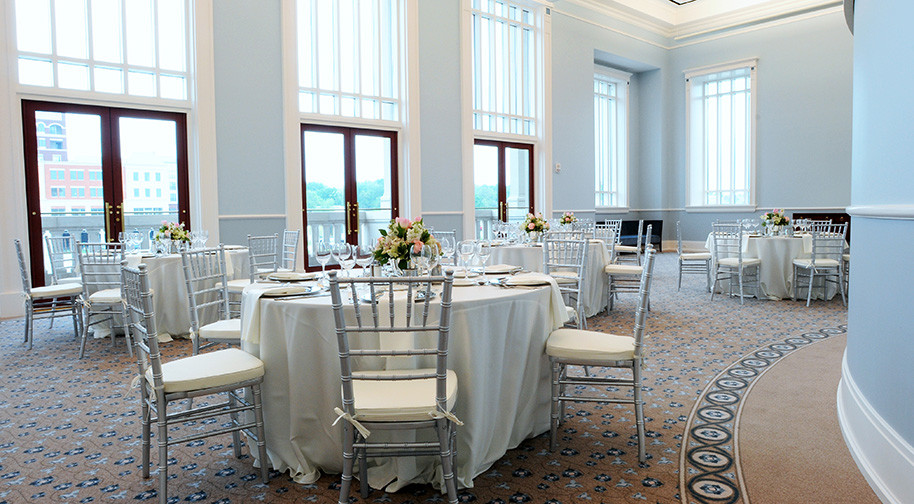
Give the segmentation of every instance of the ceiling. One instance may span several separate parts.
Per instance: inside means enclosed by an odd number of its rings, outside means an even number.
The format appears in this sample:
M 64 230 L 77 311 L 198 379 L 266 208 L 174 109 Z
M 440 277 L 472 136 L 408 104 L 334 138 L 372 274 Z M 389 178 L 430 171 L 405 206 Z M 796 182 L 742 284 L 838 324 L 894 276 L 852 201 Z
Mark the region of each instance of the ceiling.
M 843 0 L 553 0 L 558 4 L 566 2 L 577 4 L 598 12 L 602 12 L 665 36 L 678 39 L 711 33 L 723 29 L 749 25 L 808 13 L 825 9 L 840 8 Z

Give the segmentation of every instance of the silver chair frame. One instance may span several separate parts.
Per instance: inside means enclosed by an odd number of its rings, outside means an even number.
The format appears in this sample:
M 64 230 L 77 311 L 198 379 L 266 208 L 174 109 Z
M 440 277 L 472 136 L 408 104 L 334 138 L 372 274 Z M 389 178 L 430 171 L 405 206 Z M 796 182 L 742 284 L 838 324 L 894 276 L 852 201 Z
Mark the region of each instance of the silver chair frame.
M 641 275 L 627 274 L 612 274 L 606 273 L 606 288 L 607 302 L 606 309 L 608 314 L 613 309 L 615 296 L 620 293 L 640 293 L 640 281 Z M 622 261 L 615 261 L 619 257 L 616 253 L 615 249 L 618 244 L 615 240 L 612 246 L 611 255 L 616 264 L 622 264 Z M 650 300 L 648 297 L 646 308 L 650 311 Z M 652 225 L 648 225 L 647 232 L 650 233 L 652 229 Z M 647 249 L 653 250 L 652 245 L 648 244 Z M 633 263 L 632 266 L 638 266 Z
M 281 255 L 279 269 L 294 271 L 297 265 L 297 260 L 301 235 L 301 230 L 284 230 L 281 248 Z
M 677 290 L 681 289 L 682 278 L 684 274 L 701 274 L 705 276 L 707 290 L 711 291 L 711 260 L 710 253 L 706 259 L 700 259 L 684 258 L 683 255 L 681 230 L 680 221 L 677 221 L 676 227 L 677 237 L 677 248 L 679 272 L 678 279 L 678 285 Z
M 827 297 L 827 289 L 828 283 L 834 283 L 840 291 L 844 305 L 847 305 L 845 289 L 844 255 L 847 223 L 826 225 L 822 224 L 812 229 L 812 250 L 808 268 L 799 266 L 794 261 L 793 268 L 793 300 L 797 299 L 799 290 L 805 286 L 807 290 L 807 296 L 806 307 L 810 306 L 816 277 L 823 279 L 823 297 Z M 834 260 L 837 264 L 833 266 L 815 263 L 824 259 Z
M 251 283 L 259 279 L 261 274 L 276 272 L 279 267 L 279 251 L 280 245 L 278 232 L 273 235 L 257 236 L 247 235 L 250 270 Z
M 24 333 L 24 344 L 28 344 L 28 350 L 32 349 L 34 334 L 34 320 L 38 319 L 49 318 L 52 324 L 55 317 L 69 313 L 73 320 L 74 334 L 77 338 L 82 332 L 83 323 L 80 298 L 80 293 L 63 296 L 45 296 L 33 291 L 31 280 L 27 267 L 20 240 L 14 239 L 22 286 L 22 294 L 24 298 L 25 310 Z
M 734 278 L 738 281 L 739 289 L 740 304 L 743 305 L 745 294 L 745 279 L 750 281 L 754 278 L 756 297 L 760 297 L 760 274 L 761 264 L 745 265 L 742 248 L 742 241 L 744 233 L 742 226 L 738 224 L 720 224 L 714 223 L 712 227 L 712 238 L 716 265 L 711 293 L 712 301 L 718 285 L 721 280 L 728 280 L 728 294 L 732 296 Z M 721 264 L 721 259 L 736 257 L 738 266 L 733 267 Z
M 123 317 L 126 312 L 123 297 L 123 291 L 118 271 L 124 256 L 122 243 L 87 243 L 77 242 L 76 247 L 82 281 L 83 291 L 81 298 L 83 313 L 82 331 L 79 354 L 80 359 L 84 357 L 89 327 L 102 323 L 110 323 L 111 331 L 112 347 L 116 341 L 116 329 L 123 327 L 124 321 Z M 115 289 L 121 290 L 120 301 L 115 303 L 107 303 L 91 302 L 91 295 L 100 290 Z M 128 354 L 133 357 L 133 346 L 129 339 L 129 333 L 125 331 Z M 102 316 L 92 321 L 93 315 Z
M 543 243 L 544 270 L 546 274 L 562 273 L 561 278 L 564 282 L 557 282 L 560 291 L 567 304 L 575 309 L 576 315 L 575 325 L 579 329 L 586 329 L 587 325 L 583 302 L 583 292 L 585 280 L 586 258 L 589 243 L 587 239 L 574 239 L 556 238 L 554 234 L 547 233 Z M 560 236 L 565 233 L 556 233 Z M 555 275 L 557 279 L 560 275 Z
M 210 339 L 208 343 L 201 345 L 200 328 L 219 319 L 226 319 L 230 317 L 227 288 L 226 263 L 224 247 L 221 243 L 218 247 L 188 251 L 183 251 L 181 255 L 187 293 L 193 343 L 193 355 L 199 354 L 200 350 L 222 343 L 227 344 L 238 344 L 240 340 Z

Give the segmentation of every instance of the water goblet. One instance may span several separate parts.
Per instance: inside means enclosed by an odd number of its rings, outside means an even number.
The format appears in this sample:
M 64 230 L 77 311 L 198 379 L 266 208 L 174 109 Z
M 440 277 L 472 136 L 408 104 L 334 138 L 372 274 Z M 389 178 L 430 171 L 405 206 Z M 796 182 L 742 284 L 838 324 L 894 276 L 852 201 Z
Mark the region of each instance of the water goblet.
M 355 258 L 356 264 L 362 268 L 362 276 L 366 277 L 366 268 L 372 265 L 374 261 L 374 249 L 368 245 L 361 245 L 355 248 Z
M 474 241 L 470 240 L 462 240 L 457 246 L 457 251 L 464 268 L 464 280 L 468 279 L 469 262 L 470 260 L 476 252 L 476 245 Z
M 320 240 L 315 250 L 315 258 L 321 266 L 322 270 L 322 282 L 326 277 L 326 272 L 325 268 L 331 259 L 331 248 L 324 240 Z
M 448 262 L 451 262 L 456 250 L 456 241 L 454 237 L 449 236 L 445 236 L 440 240 L 441 252 L 444 258 L 448 259 Z
M 476 253 L 479 260 L 482 264 L 482 274 L 485 275 L 486 273 L 486 263 L 489 258 L 491 254 L 491 242 L 484 240 L 477 243 L 477 248 Z
M 423 271 L 428 269 L 429 255 L 428 251 L 425 249 L 430 249 L 429 245 L 421 244 L 415 244 L 409 250 L 411 263 L 417 268 L 417 272 L 420 276 Z
M 347 277 L 351 276 L 351 270 L 355 265 L 356 257 L 353 249 L 354 247 L 345 242 L 340 242 L 334 248 L 334 255 L 342 268 L 346 273 Z
M 139 252 L 140 246 L 143 240 L 143 236 L 138 229 L 134 229 L 130 234 L 133 245 L 133 251 L 137 253 Z

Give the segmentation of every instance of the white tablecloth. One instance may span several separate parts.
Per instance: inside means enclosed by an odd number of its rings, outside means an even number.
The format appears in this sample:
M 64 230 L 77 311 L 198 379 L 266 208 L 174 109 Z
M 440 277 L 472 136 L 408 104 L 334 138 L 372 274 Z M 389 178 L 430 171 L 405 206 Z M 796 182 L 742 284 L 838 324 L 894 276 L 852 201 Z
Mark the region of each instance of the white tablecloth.
M 529 437 L 549 430 L 550 392 L 549 362 L 543 350 L 550 331 L 565 321 L 554 319 L 550 307 L 551 288 L 522 288 L 506 289 L 493 286 L 454 287 L 448 367 L 457 373 L 459 386 L 455 414 L 466 424 L 458 428 L 457 478 L 460 487 L 472 487 L 472 479 L 487 469 L 507 451 Z M 338 349 L 329 297 L 288 299 L 260 297 L 262 290 L 276 285 L 254 284 L 244 290 L 242 348 L 263 360 L 265 367 L 263 398 L 267 448 L 272 468 L 290 473 L 298 483 L 313 483 L 322 472 L 339 473 L 342 468 L 341 426 L 331 426 L 336 416 L 332 410 L 341 404 Z M 391 492 L 411 482 L 437 482 L 440 465 L 433 457 L 418 459 L 390 459 L 370 466 L 369 481 L 374 488 L 382 488 L 389 483 Z M 254 311 L 260 323 L 251 325 L 248 321 Z M 380 430 L 371 437 L 388 435 Z M 259 344 L 250 343 L 259 337 Z
M 763 237 L 759 236 L 744 236 L 742 245 L 743 257 L 756 257 L 761 260 L 760 277 L 762 296 L 775 300 L 793 298 L 793 259 L 808 258 L 812 250 L 812 238 L 808 235 L 790 237 L 786 236 Z M 713 244 L 713 237 L 709 234 L 706 245 L 712 254 L 712 267 L 716 267 L 716 259 Z M 830 284 L 827 294 L 828 299 L 834 296 L 836 291 Z M 821 289 L 815 289 L 813 295 L 822 298 Z
M 603 272 L 605 265 L 610 263 L 609 252 L 601 240 L 590 240 L 585 265 L 585 280 L 583 300 L 585 315 L 591 318 L 606 307 L 606 277 Z M 544 272 L 544 263 L 543 250 L 541 246 L 510 245 L 493 247 L 489 264 L 507 264 L 519 266 L 532 271 Z
M 186 285 L 181 257 L 178 253 L 155 257 L 132 255 L 126 255 L 128 266 L 135 267 L 142 263 L 146 264 L 150 286 L 153 291 L 153 303 L 157 328 L 160 340 L 168 340 L 168 336 L 187 336 L 191 327 Z M 248 278 L 250 269 L 248 258 L 248 252 L 246 248 L 226 250 L 226 267 L 229 279 Z

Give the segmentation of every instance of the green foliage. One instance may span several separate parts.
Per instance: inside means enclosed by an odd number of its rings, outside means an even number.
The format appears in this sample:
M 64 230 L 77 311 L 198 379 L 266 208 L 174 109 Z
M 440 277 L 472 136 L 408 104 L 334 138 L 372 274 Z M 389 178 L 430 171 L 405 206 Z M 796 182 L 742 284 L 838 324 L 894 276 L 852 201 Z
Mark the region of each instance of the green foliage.
M 312 182 L 307 184 L 306 196 L 308 209 L 344 209 L 344 194 L 339 188 L 330 187 L 318 182 Z M 364 181 L 359 183 L 358 190 L 359 208 L 363 211 L 381 208 L 381 199 L 384 194 L 385 182 L 382 178 L 374 181 Z
M 498 208 L 498 188 L 494 185 L 477 185 L 475 189 L 475 208 Z

